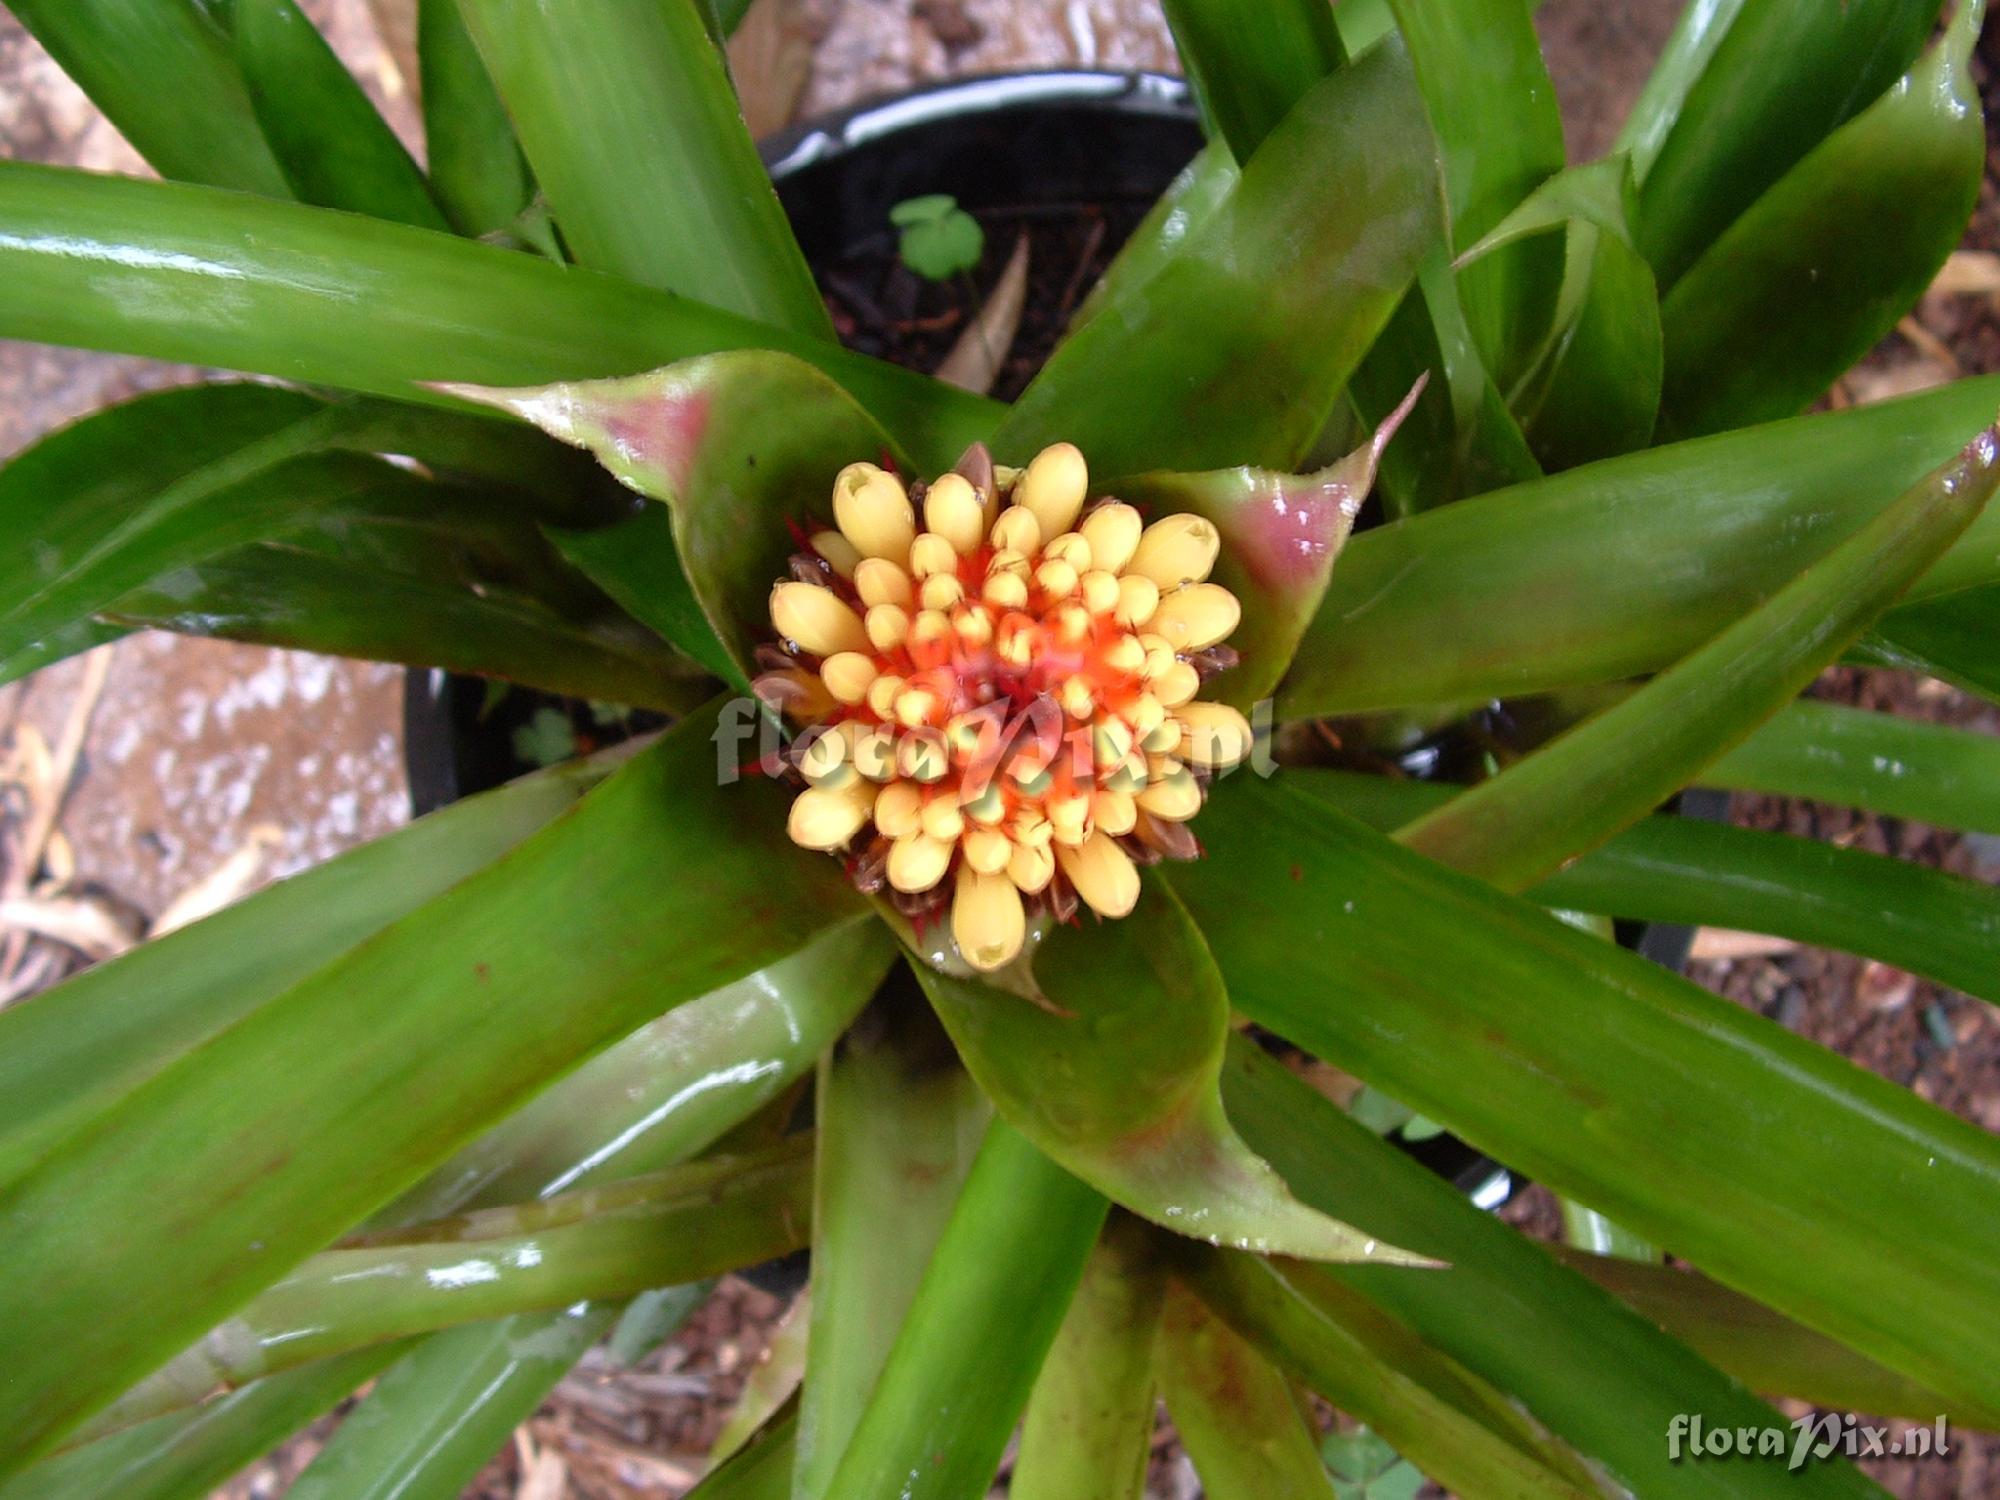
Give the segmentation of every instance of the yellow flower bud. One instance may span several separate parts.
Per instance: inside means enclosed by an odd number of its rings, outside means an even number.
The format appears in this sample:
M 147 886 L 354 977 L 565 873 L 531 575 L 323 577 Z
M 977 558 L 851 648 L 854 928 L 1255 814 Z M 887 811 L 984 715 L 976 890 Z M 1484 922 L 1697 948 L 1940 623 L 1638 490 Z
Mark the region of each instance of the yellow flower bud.
M 833 727 L 814 733 L 805 741 L 798 762 L 801 773 L 812 786 L 840 788 L 855 777 L 856 773 L 851 763 L 850 741 L 840 727 Z
M 985 581 L 982 592 L 983 599 L 994 608 L 1002 610 L 1025 608 L 1029 594 L 1025 581 L 1015 574 L 1004 572 L 991 575 Z
M 1135 629 L 1145 625 L 1152 619 L 1160 599 L 1160 589 L 1151 579 L 1141 574 L 1127 573 L 1118 580 L 1119 591 L 1114 616 L 1117 623 L 1129 629 Z
M 1115 837 L 1130 833 L 1136 824 L 1137 805 L 1131 792 L 1101 788 L 1093 797 L 1092 822 L 1104 834 Z
M 897 749 L 897 767 L 900 774 L 909 780 L 928 785 L 942 780 L 949 771 L 950 758 L 942 736 L 936 729 L 925 727 L 905 733 L 899 741 Z
M 1236 597 L 1228 590 L 1211 583 L 1189 585 L 1163 595 L 1150 623 L 1150 628 L 1163 636 L 1177 651 L 1198 651 L 1226 639 L 1240 623 L 1241 609 Z
M 1049 598 L 1058 599 L 1067 598 L 1078 586 L 1078 574 L 1074 567 L 1062 559 L 1045 560 L 1037 569 L 1035 575 L 1037 585 Z
M 1017 886 L 1003 875 L 983 874 L 963 865 L 959 871 L 952 909 L 952 935 L 967 964 L 980 971 L 992 971 L 1011 961 L 1020 952 L 1025 936 L 1025 915 Z
M 1239 763 L 1249 755 L 1253 741 L 1250 725 L 1240 712 L 1223 704 L 1195 700 L 1180 706 L 1176 713 L 1183 726 L 1180 755 L 1193 765 L 1209 769 L 1223 769 Z
M 930 890 L 943 878 L 952 855 L 952 845 L 920 833 L 897 838 L 891 847 L 887 863 L 887 879 L 896 890 L 912 893 Z
M 964 835 L 963 848 L 967 865 L 980 874 L 1000 874 L 1007 868 L 1014 847 L 1003 831 L 989 827 L 975 827 Z
M 793 801 L 788 820 L 788 834 L 796 844 L 809 849 L 829 851 L 843 847 L 868 819 L 876 791 L 873 784 L 857 778 L 838 788 L 809 787 Z
M 954 573 L 960 557 L 951 544 L 944 536 L 931 532 L 926 532 L 916 537 L 909 550 L 911 571 L 919 581 L 933 576 Z
M 1034 894 L 1046 888 L 1055 871 L 1055 859 L 1045 842 L 1035 846 L 1016 844 L 1010 846 L 1010 855 L 1006 870 L 1007 878 L 1024 894 Z
M 1140 515 L 1132 506 L 1119 502 L 1112 502 L 1099 507 L 1083 520 L 1079 531 L 1090 545 L 1094 566 L 1116 574 L 1125 571 L 1137 547 L 1143 527 Z
M 895 781 L 883 787 L 874 804 L 873 819 L 877 830 L 889 838 L 900 840 L 918 833 L 921 827 L 922 796 L 917 786 L 907 781 Z
M 1048 541 L 1042 549 L 1044 560 L 1059 560 L 1067 563 L 1080 575 L 1091 570 L 1094 565 L 1090 545 L 1079 531 L 1067 531 Z
M 914 512 L 901 482 L 872 463 L 853 463 L 843 469 L 834 482 L 833 502 L 837 526 L 863 557 L 878 557 L 899 560 L 905 558 L 916 533 Z
M 1206 580 L 1219 552 L 1220 538 L 1214 526 L 1205 519 L 1189 513 L 1167 516 L 1145 528 L 1125 572 L 1149 577 L 1164 593 L 1186 583 Z
M 1121 597 L 1120 582 L 1117 576 L 1106 570 L 1094 569 L 1082 574 L 1079 581 L 1084 605 L 1094 615 L 1112 614 L 1116 609 Z
M 1191 819 L 1201 807 L 1202 797 L 1200 787 L 1193 773 L 1183 766 L 1171 774 L 1149 784 L 1137 797 L 1137 806 L 1153 816 L 1175 822 Z
M 1034 514 L 1016 505 L 1002 512 L 992 530 L 991 539 L 995 549 L 1015 552 L 1027 558 L 1039 552 L 1043 532 Z
M 956 841 L 965 830 L 964 818 L 955 800 L 949 795 L 937 795 L 926 802 L 921 815 L 923 831 L 930 837 L 948 843 Z
M 867 696 L 867 706 L 879 719 L 893 720 L 895 702 L 900 696 L 906 684 L 906 679 L 886 672 L 871 683 Z
M 895 776 L 895 743 L 893 733 L 882 725 L 857 729 L 853 736 L 853 758 L 856 769 L 869 780 L 880 783 L 888 782 Z
M 907 609 L 913 601 L 914 593 L 910 577 L 899 562 L 885 558 L 867 558 L 858 563 L 854 575 L 856 589 L 863 604 L 871 607 L 886 604 L 893 604 Z
M 906 609 L 896 604 L 885 603 L 873 606 L 868 611 L 864 622 L 865 630 L 869 643 L 878 651 L 886 654 L 901 646 L 907 638 L 911 619 Z
M 1100 915 L 1109 918 L 1124 917 L 1134 908 L 1140 892 L 1140 878 L 1137 870 L 1130 859 L 1106 833 L 1094 831 L 1080 846 L 1068 847 L 1059 842 L 1054 852 L 1059 866 L 1080 898 Z
M 1041 451 L 1029 464 L 1014 491 L 1014 504 L 1029 511 L 1037 522 L 1042 536 L 1053 537 L 1074 527 L 1088 491 L 1088 470 L 1082 454 L 1072 443 L 1057 443 Z
M 838 702 L 848 705 L 857 705 L 864 702 L 868 688 L 879 674 L 873 658 L 863 653 L 846 651 L 827 657 L 821 666 L 821 676 L 828 690 Z
M 771 594 L 770 613 L 776 633 L 813 655 L 828 656 L 845 651 L 865 651 L 868 642 L 859 616 L 829 589 L 809 583 L 792 581 L 778 584 Z
M 919 601 L 925 611 L 948 612 L 964 599 L 964 589 L 958 578 L 949 572 L 940 572 L 924 578 L 919 593 Z
M 861 558 L 858 550 L 839 531 L 823 530 L 813 534 L 810 539 L 811 548 L 840 576 L 851 579 Z
M 984 513 L 976 491 L 968 480 L 956 473 L 947 473 L 931 484 L 924 497 L 924 520 L 927 531 L 945 539 L 958 554 L 968 555 L 977 550 L 984 532 Z
M 1201 685 L 1199 674 L 1193 666 L 1181 661 L 1174 661 L 1159 675 L 1151 680 L 1151 691 L 1161 704 L 1168 708 L 1178 708 L 1194 698 Z

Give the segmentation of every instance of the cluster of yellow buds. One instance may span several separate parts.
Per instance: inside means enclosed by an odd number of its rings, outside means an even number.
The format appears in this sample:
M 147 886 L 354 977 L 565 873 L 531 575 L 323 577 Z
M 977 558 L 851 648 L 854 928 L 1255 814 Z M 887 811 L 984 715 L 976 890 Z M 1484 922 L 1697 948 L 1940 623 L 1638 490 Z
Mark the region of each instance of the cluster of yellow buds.
M 780 641 L 757 690 L 803 726 L 792 757 L 808 785 L 792 805 L 788 832 L 804 848 L 847 853 L 857 885 L 889 894 L 916 921 L 936 920 L 949 900 L 951 933 L 964 960 L 978 970 L 997 969 L 1020 954 L 1031 916 L 1073 917 L 1078 899 L 1106 918 L 1126 915 L 1139 897 L 1138 863 L 1199 852 L 1184 824 L 1201 807 L 1208 775 L 1248 756 L 1252 731 L 1240 712 L 1196 697 L 1204 676 L 1236 661 L 1224 642 L 1241 618 L 1236 597 L 1207 579 L 1220 545 L 1214 525 L 1196 515 L 1171 515 L 1146 524 L 1134 508 L 1112 499 L 1085 509 L 1089 478 L 1082 453 L 1066 442 L 1044 449 L 1023 471 L 1000 468 L 976 445 L 954 471 L 910 492 L 896 476 L 868 462 L 848 465 L 833 485 L 834 529 L 817 532 L 770 598 L 771 621 Z

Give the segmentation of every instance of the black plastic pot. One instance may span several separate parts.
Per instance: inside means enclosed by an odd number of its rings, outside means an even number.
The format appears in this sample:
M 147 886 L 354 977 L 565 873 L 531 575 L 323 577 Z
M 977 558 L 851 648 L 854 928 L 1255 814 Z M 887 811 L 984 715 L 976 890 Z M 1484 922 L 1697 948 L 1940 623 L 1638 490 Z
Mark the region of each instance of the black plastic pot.
M 818 268 L 868 251 L 889 238 L 889 208 L 919 194 L 949 193 L 970 211 L 1053 212 L 1083 204 L 1144 211 L 1203 144 L 1194 108 L 1185 83 L 1160 75 L 1075 71 L 994 76 L 951 83 L 866 105 L 781 133 L 763 151 L 807 259 Z M 514 756 L 508 714 L 485 715 L 485 683 L 433 671 L 411 671 L 405 698 L 405 751 L 414 813 L 419 815 L 533 769 Z M 1448 1134 L 1404 1147 L 1485 1207 L 1498 1207 L 1514 1190 L 1512 1174 Z M 1621 942 L 1674 969 L 1685 963 L 1691 934 L 1686 929 L 1652 925 L 1620 930 Z M 1720 798 L 1715 807 L 1683 805 L 1693 816 L 1720 816 Z

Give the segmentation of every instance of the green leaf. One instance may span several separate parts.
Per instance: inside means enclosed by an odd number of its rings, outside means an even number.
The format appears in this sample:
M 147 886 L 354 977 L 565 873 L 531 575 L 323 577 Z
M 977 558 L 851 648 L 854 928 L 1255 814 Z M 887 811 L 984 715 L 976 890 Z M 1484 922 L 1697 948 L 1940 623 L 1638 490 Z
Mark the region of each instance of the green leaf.
M 1414 389 L 1362 446 L 1314 474 L 1288 475 L 1245 466 L 1199 474 L 1152 473 L 1113 481 L 1110 490 L 1156 515 L 1190 511 L 1213 522 L 1224 542 L 1212 577 L 1242 603 L 1242 620 L 1230 640 L 1244 660 L 1221 680 L 1214 697 L 1246 711 L 1275 691 L 1323 597 L 1335 562 L 1372 487 L 1384 451 L 1421 394 Z
M 159 1417 L 45 1460 L 0 1485 L 0 1500 L 100 1500 L 112 1494 L 123 1500 L 200 1500 L 288 1435 L 325 1413 L 394 1362 L 408 1345 L 392 1343 L 359 1350 L 226 1391 L 189 1410 Z
M 747 689 L 748 681 L 704 612 L 681 558 L 669 509 L 666 505 L 639 505 L 619 524 L 587 530 L 545 529 L 550 540 L 563 556 L 601 587 L 622 609 L 725 683 Z
M 1810 1401 L 1814 1405 L 1917 1419 L 1948 1419 L 1987 1430 L 2000 1423 L 2000 1414 L 1988 1409 L 1959 1407 L 1930 1390 L 1693 1271 L 1550 1245 L 1545 1250 L 1564 1265 L 1602 1286 L 1751 1388 Z
M 609 770 L 602 760 L 528 777 L 419 820 L 413 825 L 261 891 L 203 921 L 88 970 L 36 999 L 0 1012 L 0 1181 L 9 1181 L 124 1094 L 375 932 L 496 860 L 567 809 Z
M 991 439 L 996 456 L 1019 462 L 1053 441 L 1074 441 L 1100 474 L 1202 470 L 1244 464 L 1290 471 L 1316 438 L 1354 366 L 1382 328 L 1438 232 L 1435 153 L 1408 60 L 1399 48 L 1387 45 L 1317 85 L 1270 135 L 1223 203 L 1187 233 L 1180 249 L 1117 301 L 1108 300 L 1060 346 Z
M 1208 857 L 1174 871 L 1229 981 L 1232 1002 L 1255 1019 L 1448 1126 L 1465 1139 L 1769 1304 L 1960 1400 L 1992 1402 L 1998 1389 L 1990 1360 L 2000 1271 L 1987 1250 L 2000 1190 L 2000 1146 L 1992 1137 L 1740 1007 L 1491 888 L 1421 859 L 1288 787 L 1238 777 L 1218 784 L 1201 821 Z
M 590 795 L 572 814 L 161 1072 L 0 1195 L 0 1330 L 23 1356 L 0 1398 L 0 1450 L 26 1458 L 146 1369 L 211 1325 L 559 1075 L 652 1016 L 764 965 L 863 911 L 837 869 L 788 846 L 781 789 L 758 778 L 708 791 L 740 758 L 730 744 L 712 745 L 715 710 L 693 714 Z M 111 1301 L 126 1314 L 114 1320 L 85 1312 Z
M 1273 1495 L 1334 1500 L 1336 1489 L 1284 1375 L 1178 1283 L 1167 1294 L 1160 1332 L 1159 1365 L 1169 1417 L 1195 1465 L 1207 1500 L 1258 1500 Z
M 294 0 L 232 0 L 235 51 L 255 116 L 293 192 L 301 201 L 431 229 L 448 228 L 420 170 L 386 122 Z
M 227 37 L 194 0 L 10 0 L 9 10 L 158 172 L 167 177 L 282 197 L 291 191 L 261 132 Z
M 888 1494 L 907 1500 L 972 1500 L 983 1497 L 1076 1287 L 1105 1216 L 1106 1200 L 1044 1156 L 1000 1119 L 993 1122 L 855 1431 L 825 1493 L 833 1500 L 876 1500 Z
M 741 116 L 722 55 L 712 43 L 695 0 L 636 6 L 617 0 L 570 0 L 557 11 L 533 0 L 460 0 L 461 9 L 566 241 L 579 263 L 681 294 L 809 338 L 831 339 L 831 322 Z
M 1641 817 L 1798 693 L 1964 532 L 2000 483 L 2000 430 L 1990 430 L 1758 608 L 1628 697 L 1398 832 L 1397 838 L 1418 852 L 1509 890 L 1522 890 Z
M 1215 1250 L 1190 1259 L 1188 1278 L 1197 1293 L 1244 1337 L 1343 1410 L 1363 1419 L 1443 1487 L 1466 1495 L 1580 1499 L 1598 1492 L 1572 1457 L 1546 1438 L 1537 1444 L 1525 1421 L 1509 1409 L 1503 1395 L 1424 1343 L 1412 1330 L 1314 1267 Z M 1565 1472 L 1549 1467 L 1548 1454 Z
M 1922 866 L 1820 842 L 1692 819 L 1657 817 L 1644 819 L 1529 890 L 1536 903 L 1562 910 L 1694 926 L 1716 926 L 1769 934 L 1874 957 L 2000 1004 L 2000 895 L 1989 885 Z M 1448 801 L 1454 792 L 1446 786 L 1332 772 L 1288 770 L 1290 784 L 1385 833 Z
M 1662 309 L 1666 355 L 1663 423 L 1671 433 L 1694 435 L 1795 414 L 1810 404 L 1907 314 L 1959 241 L 1976 204 L 1985 164 L 1985 130 L 1968 63 L 1984 12 L 1983 0 L 1963 0 L 1950 33 L 1878 101 L 1825 139 L 1729 226 L 1676 282 Z
M 2000 619 L 2000 585 L 1957 592 L 1899 608 L 1886 614 L 1854 653 L 1862 660 L 1939 678 L 1990 700 L 2000 701 L 2000 664 L 1996 664 L 1991 648 Z
M 1177 176 L 1151 208 L 1084 299 L 1070 323 L 1074 333 L 1105 308 L 1124 301 L 1178 255 L 1181 244 L 1192 230 L 1206 223 L 1233 195 L 1241 174 L 1229 152 L 1218 142 L 1205 146 Z
M 1564 272 L 1546 338 L 1533 355 L 1509 403 L 1520 416 L 1538 461 L 1553 471 L 1644 447 L 1651 436 L 1660 401 L 1663 361 L 1658 297 L 1651 270 L 1632 244 L 1630 222 L 1636 210 L 1636 189 L 1628 157 L 1616 156 L 1557 173 L 1539 187 L 1460 260 L 1478 259 L 1487 249 L 1559 229 L 1564 237 Z
M 611 1326 L 619 1304 L 587 1302 L 550 1314 L 526 1314 L 431 1335 L 390 1366 L 286 1492 L 289 1500 L 455 1500 L 519 1424 L 531 1417 L 560 1379 Z
M 534 186 L 502 103 L 460 15 L 457 0 L 417 0 L 418 42 L 427 162 L 433 194 L 459 233 L 477 237 L 509 229 L 533 197 Z
M 1143 1500 L 1156 1407 L 1154 1354 L 1165 1280 L 1147 1238 L 1132 1220 L 1114 1216 L 1086 1264 L 1083 1276 L 1029 1396 L 1009 1490 L 1011 1500 Z
M 1820 415 L 1612 459 L 1368 531 L 1349 542 L 1279 698 L 1280 717 L 1301 717 L 1514 696 L 1647 674 L 1684 655 L 1763 602 L 1814 560 L 1853 534 L 1993 419 L 2000 381 L 1971 380 L 1917 397 Z M 1910 591 L 1912 600 L 1994 579 L 2000 568 L 2000 511 L 1991 511 Z
M 1414 1500 L 1424 1483 L 1422 1473 L 1399 1456 L 1393 1448 L 1363 1426 L 1352 1432 L 1330 1432 L 1321 1444 L 1321 1451 L 1335 1478 L 1334 1488 L 1339 1500 Z
M 1855 806 L 1943 827 L 2000 835 L 2000 738 L 1819 701 L 1801 701 L 1788 707 L 1740 745 L 1711 765 L 1700 778 L 1706 785 Z
M 1841 1463 L 1814 1468 L 1810 1482 L 1770 1465 L 1692 1466 L 1672 1461 L 1660 1436 L 1677 1413 L 1698 1413 L 1713 1426 L 1768 1425 L 1780 1418 L 1738 1385 L 1594 1284 L 1550 1259 L 1540 1248 L 1404 1153 L 1379 1142 L 1310 1086 L 1241 1037 L 1232 1043 L 1224 1084 L 1232 1116 L 1305 1197 L 1327 1211 L 1342 1213 L 1399 1242 L 1416 1245 L 1448 1262 L 1444 1269 L 1404 1271 L 1353 1265 L 1327 1266 L 1326 1273 L 1407 1324 L 1431 1346 L 1511 1396 L 1529 1416 L 1574 1447 L 1631 1493 L 1662 1500 L 1683 1496 L 1796 1496 L 1805 1481 L 1829 1496 L 1876 1492 Z
M 819 1134 L 814 1196 L 811 1318 L 796 1440 L 795 1496 L 809 1500 L 825 1495 L 941 1238 L 992 1115 L 918 995 L 894 985 L 822 1066 L 816 1100 Z
M 1005 1120 L 1061 1164 L 1131 1211 L 1177 1233 L 1264 1252 L 1344 1259 L 1403 1254 L 1301 1206 L 1228 1124 L 1218 1090 L 1230 1001 L 1199 933 L 1164 882 L 1148 877 L 1130 916 L 1094 927 L 1055 926 L 1024 963 L 982 979 L 942 971 L 943 952 L 912 958 L 914 969 L 970 1071 Z
M 628 1297 L 650 1287 L 687 1282 L 782 1255 L 803 1245 L 810 1211 L 810 1139 L 802 1137 L 749 1156 L 722 1157 L 526 1204 L 471 1212 L 442 1221 L 364 1237 L 319 1253 L 268 1288 L 101 1413 L 85 1431 L 111 1430 L 198 1401 L 203 1395 L 367 1345 L 524 1312 L 560 1309 L 582 1301 Z
M 977 220 L 954 205 L 950 210 L 935 216 L 905 221 L 898 239 L 898 257 L 910 270 L 931 281 L 942 282 L 976 268 L 984 251 L 985 233 Z
M 741 1450 L 687 1494 L 686 1500 L 789 1500 L 796 1421 L 795 1416 L 786 1415 L 769 1425 L 753 1444 Z
M 218 191 L 3 162 L 0 174 L 0 336 L 96 348 L 436 402 L 432 383 L 457 381 L 503 386 L 619 375 L 726 348 L 775 348 L 793 352 L 831 374 L 932 468 L 942 469 L 990 429 L 996 405 L 917 374 L 674 295 L 535 257 L 382 221 Z
M 692 706 L 666 679 L 681 671 L 676 659 L 552 552 L 536 520 L 592 525 L 619 513 L 595 488 L 596 474 L 541 438 L 497 421 L 365 399 L 336 404 L 259 385 L 201 386 L 153 395 L 99 413 L 37 444 L 0 472 L 0 517 L 31 541 L 0 574 L 9 604 L 0 614 L 0 676 L 22 672 L 90 642 L 96 623 L 143 625 L 516 677 L 551 689 L 670 707 Z M 420 458 L 441 473 L 513 470 L 496 482 L 442 483 L 371 456 L 378 452 Z
M 510 390 L 456 387 L 453 392 L 513 412 L 565 441 L 587 448 L 624 484 L 666 505 L 681 566 L 709 624 L 736 666 L 735 680 L 746 685 L 756 644 L 772 638 L 768 601 L 773 584 L 787 575 L 787 559 L 798 546 L 791 528 L 815 514 L 830 525 L 833 479 L 847 463 L 883 457 L 891 442 L 871 416 L 822 374 L 784 355 L 745 352 L 693 360 L 628 379 Z M 603 547 L 576 555 L 595 571 L 633 587 L 657 564 L 638 561 L 629 575 L 609 541 Z M 667 540 L 655 522 L 627 538 L 657 547 Z
M 797 1406 L 807 1358 L 807 1335 L 812 1299 L 810 1285 L 797 1294 L 776 1320 L 762 1355 L 747 1374 L 740 1393 L 708 1450 L 709 1467 L 719 1467 L 740 1451 L 768 1425 Z
M 392 528 L 346 527 L 240 550 L 167 575 L 106 605 L 104 617 L 127 628 L 152 628 L 497 677 L 563 695 L 599 698 L 678 714 L 697 706 L 708 691 L 683 662 L 545 552 L 530 529 L 518 538 L 530 564 L 538 566 L 552 586 L 584 595 L 566 608 L 519 590 L 421 528 L 398 535 Z M 342 542 L 385 540 L 365 563 L 343 554 Z
M 519 1110 L 375 1217 L 376 1225 L 406 1224 L 518 1199 L 547 1197 L 681 1163 L 774 1100 L 778 1101 L 850 1021 L 873 989 L 891 954 L 885 933 L 873 922 L 836 929 L 788 959 L 648 1023 Z M 620 1314 L 617 1305 L 594 1305 L 586 1312 L 538 1312 L 435 1336 L 418 1345 L 345 1424 L 303 1480 L 324 1487 L 294 1492 L 331 1497 L 435 1495 L 450 1500 L 583 1352 Z M 707 1288 L 698 1284 L 638 1298 L 651 1310 L 650 1333 L 661 1341 L 705 1298 Z M 626 1335 L 632 1311 L 617 1326 Z
M 1184 70 L 1201 104 L 1218 150 L 1224 150 L 1238 162 L 1246 162 L 1297 101 L 1344 62 L 1346 54 L 1334 18 L 1334 8 L 1316 0 L 1246 3 L 1242 0 L 1168 0 L 1164 8 Z
M 1638 240 L 1655 267 L 1663 291 L 1764 192 L 1829 133 L 1868 106 L 1906 71 L 1931 33 L 1942 0 L 1851 0 L 1831 11 L 1819 0 L 1727 0 L 1716 6 L 1689 6 L 1661 64 L 1662 76 L 1649 84 L 1619 145 L 1634 147 L 1642 185 Z
M 658 1016 L 571 1073 L 444 1162 L 370 1221 L 381 1228 L 445 1217 L 460 1210 L 527 1200 L 677 1165 L 719 1142 L 726 1133 L 785 1094 L 857 1015 L 894 955 L 891 943 L 875 923 L 856 922 L 834 927 L 776 963 Z
M 1389 0 L 1443 155 L 1450 249 L 1461 253 L 1482 238 L 1549 176 L 1563 168 L 1565 157 L 1560 113 L 1527 6 L 1516 0 Z M 1482 361 L 1502 384 L 1511 382 L 1543 339 L 1562 272 L 1560 246 L 1530 242 L 1511 246 L 1458 273 L 1457 292 Z

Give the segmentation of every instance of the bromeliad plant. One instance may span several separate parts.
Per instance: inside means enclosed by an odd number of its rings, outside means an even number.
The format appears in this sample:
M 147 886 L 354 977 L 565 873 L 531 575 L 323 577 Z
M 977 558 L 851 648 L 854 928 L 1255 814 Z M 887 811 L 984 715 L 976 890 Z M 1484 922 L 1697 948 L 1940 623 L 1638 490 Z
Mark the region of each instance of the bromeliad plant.
M 739 5 L 421 0 L 427 171 L 418 171 L 290 0 L 12 0 L 11 7 L 170 181 L 142 183 L 0 162 L 0 333 L 265 374 L 134 400 L 50 437 L 0 470 L 0 676 L 149 625 L 438 666 L 675 715 L 659 737 L 473 798 L 0 1015 L 0 1454 L 6 1498 L 193 1496 L 362 1384 L 375 1385 L 293 1494 L 450 1496 L 592 1343 L 643 1351 L 726 1269 L 811 1246 L 810 1296 L 703 1496 L 983 1496 L 1018 1424 L 1017 1497 L 1136 1497 L 1161 1394 L 1212 1496 L 1333 1493 L 1298 1393 L 1313 1390 L 1465 1496 L 1859 1494 L 1852 1466 L 1673 1462 L 1669 1432 L 1776 1424 L 1752 1390 L 1878 1412 L 2000 1424 L 2000 1148 L 1988 1134 L 1609 943 L 1596 916 L 1721 924 L 1845 947 L 2000 1000 L 2000 903 L 1988 887 L 1855 851 L 1657 814 L 1690 783 L 1820 798 L 2000 833 L 2000 750 L 1990 738 L 1794 699 L 1831 662 L 1860 659 L 2000 695 L 1996 381 L 1800 417 L 1914 302 L 1966 225 L 1985 157 L 1967 66 L 1983 7 L 1922 0 L 1692 4 L 1611 156 L 1570 166 L 1524 0 L 1174 0 L 1168 7 L 1211 137 L 1010 408 L 841 349 L 738 115 L 717 39 Z M 1275 1060 L 1310 1053 L 1556 1189 L 1595 1254 L 1539 1246 L 1479 1211 Z M 1486 777 L 1462 787 L 1367 774 L 1384 750 L 1501 698 L 1557 732 L 1489 739 Z M 1235 765 L 1266 702 L 1280 721 L 1339 720 L 1363 770 Z M 1346 538 L 1372 485 L 1388 523 Z

